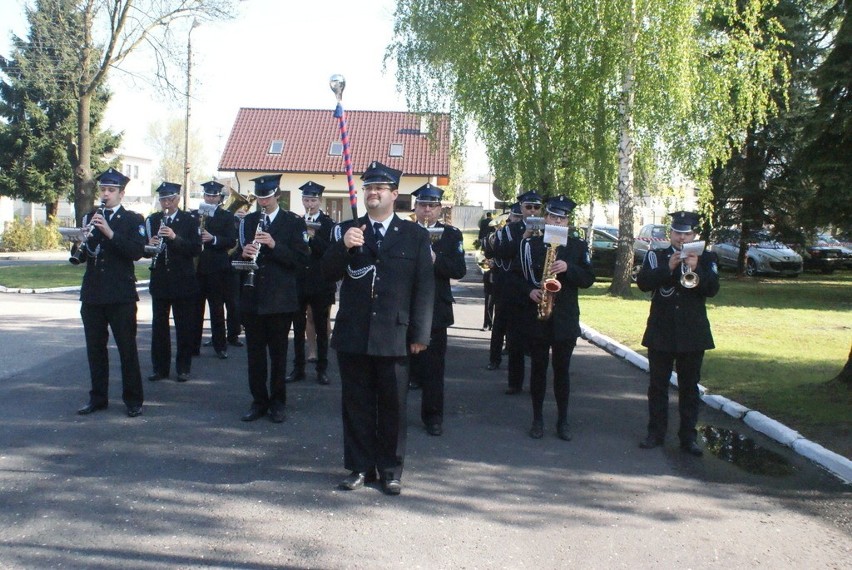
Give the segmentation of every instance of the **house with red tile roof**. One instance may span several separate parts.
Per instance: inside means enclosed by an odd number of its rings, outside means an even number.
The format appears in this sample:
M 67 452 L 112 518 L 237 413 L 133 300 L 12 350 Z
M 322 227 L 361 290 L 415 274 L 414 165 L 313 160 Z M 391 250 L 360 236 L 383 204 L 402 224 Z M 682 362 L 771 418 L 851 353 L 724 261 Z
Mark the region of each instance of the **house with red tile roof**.
M 331 110 L 240 108 L 218 166 L 219 172 L 233 172 L 235 179 L 231 185 L 245 196 L 253 189 L 252 178 L 265 174 L 282 174 L 281 191 L 289 194 L 289 208 L 297 213 L 303 213 L 299 187 L 309 180 L 325 186 L 322 209 L 338 222 L 351 218 L 339 125 Z M 346 115 L 355 186 L 359 193 L 359 216 L 366 212 L 360 201 L 361 188 L 360 175 L 371 161 L 375 160 L 403 172 L 396 211 L 409 213 L 411 209 L 411 192 L 427 182 L 443 187 L 449 185 L 450 163 L 450 119 L 448 114 L 422 114 L 402 112 L 346 110 Z

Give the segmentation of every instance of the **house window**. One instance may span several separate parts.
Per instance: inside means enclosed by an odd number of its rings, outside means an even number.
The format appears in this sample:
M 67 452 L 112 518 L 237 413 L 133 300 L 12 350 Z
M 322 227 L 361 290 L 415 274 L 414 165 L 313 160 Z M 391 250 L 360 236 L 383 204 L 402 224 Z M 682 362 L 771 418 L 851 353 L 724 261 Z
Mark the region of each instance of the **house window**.
M 134 165 L 133 168 L 133 174 L 132 178 L 134 179 L 138 179 L 139 177 L 139 167 L 138 165 Z
M 273 140 L 270 144 L 269 151 L 268 149 L 268 154 L 278 154 L 278 155 L 282 154 L 284 146 L 284 141 L 280 140 Z
M 404 144 L 400 143 L 391 143 L 389 151 L 389 157 L 403 157 Z
M 328 154 L 330 156 L 342 156 L 343 150 L 343 143 L 339 141 L 334 141 L 330 143 Z

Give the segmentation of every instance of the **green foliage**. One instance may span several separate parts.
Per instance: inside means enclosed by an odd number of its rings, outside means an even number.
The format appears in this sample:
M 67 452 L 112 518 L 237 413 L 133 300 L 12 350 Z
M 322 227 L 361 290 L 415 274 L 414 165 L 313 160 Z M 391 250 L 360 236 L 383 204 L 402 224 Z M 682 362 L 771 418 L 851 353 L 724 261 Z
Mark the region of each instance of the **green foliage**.
M 10 252 L 37 251 L 60 249 L 63 241 L 54 222 L 33 224 L 30 218 L 21 219 L 16 217 L 13 221 L 8 223 L 0 239 L 0 250 Z
M 79 286 L 86 268 L 85 264 L 73 265 L 65 261 L 52 264 L 26 265 L 19 265 L 4 267 L 0 267 L 0 285 L 8 288 L 37 289 Z M 144 259 L 135 263 L 135 275 L 138 282 L 150 279 L 150 273 L 149 269 L 150 260 Z

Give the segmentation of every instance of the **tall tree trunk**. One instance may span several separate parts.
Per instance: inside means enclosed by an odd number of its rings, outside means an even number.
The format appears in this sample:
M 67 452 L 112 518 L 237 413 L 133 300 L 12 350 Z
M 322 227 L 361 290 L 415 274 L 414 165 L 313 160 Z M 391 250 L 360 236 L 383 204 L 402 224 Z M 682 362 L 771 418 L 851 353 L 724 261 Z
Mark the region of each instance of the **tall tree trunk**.
M 755 131 L 752 127 L 747 130 L 745 146 L 745 154 L 743 166 L 743 181 L 741 211 L 741 228 L 740 245 L 737 263 L 737 276 L 743 276 L 746 265 L 746 256 L 752 232 L 761 229 L 763 224 L 763 202 L 761 198 L 765 170 L 763 158 L 764 154 L 759 147 Z
M 92 210 L 94 202 L 95 184 L 91 169 L 91 143 L 90 120 L 90 109 L 92 96 L 89 92 L 80 95 L 78 103 L 77 131 L 77 162 L 74 166 L 74 195 L 75 215 L 77 226 L 81 225 L 83 215 Z
M 833 380 L 845 384 L 850 388 L 852 388 L 852 347 L 850 347 L 850 352 L 847 361 L 845 365 L 841 371 Z
M 613 278 L 609 290 L 610 294 L 623 297 L 631 297 L 631 272 L 633 264 L 633 231 L 634 215 L 633 196 L 634 188 L 633 167 L 635 152 L 634 136 L 635 56 L 635 45 L 637 40 L 635 23 L 636 9 L 635 0 L 631 0 L 629 21 L 626 27 L 623 61 L 621 94 L 619 103 L 620 137 L 618 148 L 618 163 L 619 238 L 618 253 Z

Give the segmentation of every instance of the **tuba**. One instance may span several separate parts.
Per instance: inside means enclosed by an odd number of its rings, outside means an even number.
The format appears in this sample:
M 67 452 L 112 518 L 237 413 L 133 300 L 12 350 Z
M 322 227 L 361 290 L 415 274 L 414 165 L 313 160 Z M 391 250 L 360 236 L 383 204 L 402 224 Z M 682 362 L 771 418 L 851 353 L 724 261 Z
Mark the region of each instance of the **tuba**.
M 232 188 L 229 187 L 229 197 L 223 205 L 223 208 L 231 213 L 235 213 L 241 209 L 241 208 L 250 206 L 254 201 L 248 198 L 247 198 Z

